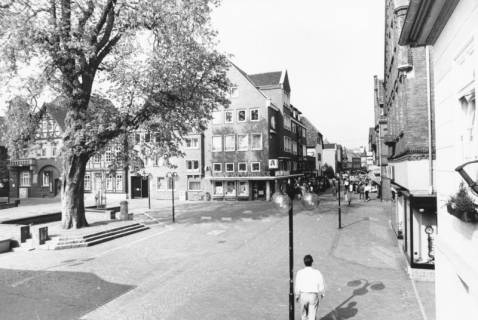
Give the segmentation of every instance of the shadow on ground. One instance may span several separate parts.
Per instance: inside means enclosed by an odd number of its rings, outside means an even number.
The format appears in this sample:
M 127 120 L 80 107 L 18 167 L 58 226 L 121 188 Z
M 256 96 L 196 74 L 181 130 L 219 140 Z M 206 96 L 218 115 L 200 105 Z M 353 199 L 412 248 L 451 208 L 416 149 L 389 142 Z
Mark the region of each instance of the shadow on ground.
M 357 287 L 353 290 L 351 295 L 339 305 L 326 315 L 321 318 L 321 320 L 342 320 L 349 319 L 354 317 L 358 314 L 359 310 L 357 302 L 351 301 L 356 297 L 364 295 L 372 291 L 379 291 L 385 289 L 385 285 L 379 281 L 370 282 L 364 279 L 360 279 L 358 280 L 354 280 L 347 283 L 347 286 L 352 287 Z
M 4 320 L 43 319 L 76 319 L 125 293 L 134 288 L 134 286 L 119 284 L 106 281 L 92 273 L 80 272 L 46 271 L 14 270 L 0 268 L 0 319 Z

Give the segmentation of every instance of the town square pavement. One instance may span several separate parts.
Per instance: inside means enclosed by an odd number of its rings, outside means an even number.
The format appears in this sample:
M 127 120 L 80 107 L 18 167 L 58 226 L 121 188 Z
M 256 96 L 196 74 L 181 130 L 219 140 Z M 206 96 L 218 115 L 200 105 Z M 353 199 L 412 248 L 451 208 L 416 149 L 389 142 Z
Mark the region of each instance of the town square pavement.
M 288 215 L 279 213 L 266 201 L 242 202 L 215 202 L 179 203 L 176 209 L 177 221 L 173 224 L 170 220 L 170 207 L 154 207 L 147 215 L 159 220 L 159 224 L 151 224 L 149 230 L 87 248 L 54 251 L 40 250 L 0 254 L 0 319 L 216 319 L 288 319 Z M 390 203 L 377 200 L 362 202 L 357 199 L 343 209 L 342 229 L 338 229 L 337 203 L 330 193 L 321 196 L 322 200 L 318 210 L 306 211 L 295 203 L 294 235 L 295 271 L 302 266 L 302 256 L 311 253 L 315 260 L 314 265 L 321 270 L 326 280 L 327 292 L 321 304 L 317 319 L 327 320 L 342 319 L 433 320 L 433 282 L 413 283 L 407 275 L 405 262 L 390 228 Z M 141 206 L 132 204 L 138 214 Z M 300 318 L 296 305 L 296 319 Z

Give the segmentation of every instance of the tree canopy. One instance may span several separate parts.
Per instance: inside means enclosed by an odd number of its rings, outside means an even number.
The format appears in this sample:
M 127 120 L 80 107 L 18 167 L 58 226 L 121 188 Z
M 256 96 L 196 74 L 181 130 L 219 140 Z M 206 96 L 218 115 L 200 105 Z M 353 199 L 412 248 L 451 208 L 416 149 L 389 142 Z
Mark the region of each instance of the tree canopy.
M 228 105 L 227 92 L 230 84 L 226 76 L 228 65 L 227 57 L 216 50 L 216 32 L 211 28 L 210 13 L 220 2 L 216 0 L 0 0 L 0 81 L 5 93 L 21 97 L 21 109 L 10 108 L 12 121 L 18 123 L 17 130 L 10 130 L 8 137 L 11 141 L 25 141 L 31 138 L 38 117 L 45 109 L 45 104 L 59 98 L 66 114 L 62 139 L 63 145 L 61 153 L 64 164 L 61 190 L 74 189 L 74 194 L 83 193 L 82 181 L 86 164 L 91 155 L 103 149 L 111 140 L 140 127 L 156 132 L 159 138 L 155 140 L 165 155 L 178 154 L 177 144 L 183 135 L 191 131 L 203 131 L 217 105 Z M 74 206 L 82 206 L 82 196 L 79 203 L 70 199 L 66 210 L 76 210 Z M 117 108 L 115 112 L 103 112 L 108 100 Z M 104 103 L 91 103 L 93 94 L 98 96 Z M 66 194 L 62 193 L 62 201 Z

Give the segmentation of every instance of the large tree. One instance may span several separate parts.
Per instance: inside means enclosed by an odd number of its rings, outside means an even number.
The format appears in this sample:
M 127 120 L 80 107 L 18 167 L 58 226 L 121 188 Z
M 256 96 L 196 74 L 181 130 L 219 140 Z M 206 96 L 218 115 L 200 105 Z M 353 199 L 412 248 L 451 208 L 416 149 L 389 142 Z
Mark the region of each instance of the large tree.
M 226 75 L 228 64 L 227 58 L 215 49 L 215 33 L 210 26 L 210 13 L 219 0 L 0 0 L 0 77 L 5 90 L 22 96 L 36 114 L 41 115 L 45 110 L 45 105 L 39 101 L 54 102 L 66 111 L 65 128 L 62 138 L 62 223 L 64 228 L 79 228 L 87 225 L 83 200 L 85 167 L 90 157 L 101 150 L 111 141 L 142 126 L 154 131 L 158 147 L 165 152 L 174 153 L 182 136 L 192 130 L 203 131 L 215 107 L 229 104 L 226 95 L 229 85 Z M 13 119 L 19 123 L 9 136 L 12 147 L 33 137 L 39 117 L 18 111 Z M 118 109 L 114 113 L 105 111 L 111 109 L 108 100 Z M 97 104 L 92 100 L 98 94 Z

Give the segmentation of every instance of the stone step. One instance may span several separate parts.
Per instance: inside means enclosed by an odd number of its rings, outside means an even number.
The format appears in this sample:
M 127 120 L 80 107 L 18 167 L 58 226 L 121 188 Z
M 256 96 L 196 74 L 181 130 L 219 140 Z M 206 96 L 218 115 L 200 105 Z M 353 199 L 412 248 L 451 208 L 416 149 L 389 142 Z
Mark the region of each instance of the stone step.
M 126 228 L 136 225 L 140 225 L 142 224 L 135 222 L 137 223 L 133 223 L 114 228 L 101 231 L 90 234 L 82 235 L 62 236 L 59 239 L 59 241 L 85 239 L 98 236 L 103 234 L 112 232 Z
M 137 223 L 135 224 L 126 226 L 119 228 L 111 229 L 111 230 L 91 235 L 82 239 L 76 239 L 69 241 L 59 241 L 53 249 L 58 250 L 63 249 L 84 247 L 88 246 L 92 246 L 98 244 L 118 238 L 149 229 L 147 226 Z
M 137 228 L 142 227 L 142 225 L 138 223 L 127 225 L 121 227 L 108 230 L 92 234 L 74 238 L 60 238 L 58 242 L 59 246 L 60 245 L 68 243 L 77 243 L 90 242 L 103 237 L 108 236 L 126 231 Z

